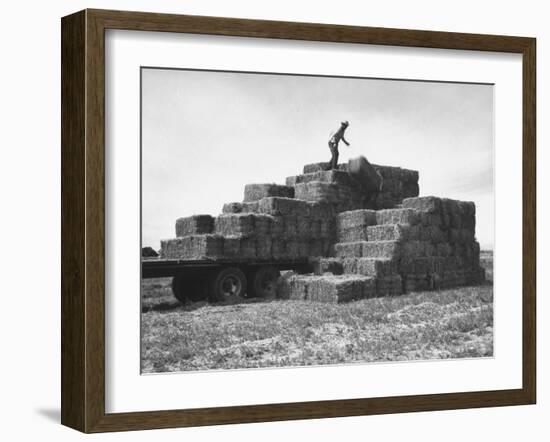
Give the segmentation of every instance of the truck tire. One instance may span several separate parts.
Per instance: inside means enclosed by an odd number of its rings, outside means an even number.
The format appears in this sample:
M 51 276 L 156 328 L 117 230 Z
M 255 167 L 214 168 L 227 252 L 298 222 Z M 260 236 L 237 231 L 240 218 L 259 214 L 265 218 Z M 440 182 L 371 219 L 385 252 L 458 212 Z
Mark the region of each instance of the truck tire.
M 276 298 L 277 292 L 277 281 L 280 276 L 279 270 L 272 266 L 262 266 L 252 271 L 249 277 L 249 282 L 248 297 L 258 297 L 266 299 L 272 299 Z
M 223 302 L 233 300 L 244 297 L 247 289 L 247 280 L 245 275 L 238 267 L 225 267 L 215 272 L 209 284 L 209 297 L 214 302 Z
M 184 305 L 187 301 L 197 302 L 207 298 L 207 284 L 205 279 L 180 274 L 173 277 L 172 282 L 172 291 L 176 299 Z

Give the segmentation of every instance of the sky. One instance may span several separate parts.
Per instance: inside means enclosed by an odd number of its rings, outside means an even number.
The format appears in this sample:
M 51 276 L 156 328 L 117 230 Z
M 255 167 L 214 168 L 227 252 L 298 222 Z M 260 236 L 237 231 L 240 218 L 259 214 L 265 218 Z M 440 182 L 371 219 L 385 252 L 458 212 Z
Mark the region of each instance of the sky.
M 287 176 L 300 174 L 304 164 L 329 160 L 328 138 L 344 119 L 351 123 L 345 134 L 351 146 L 340 145 L 340 163 L 362 154 L 372 163 L 418 170 L 420 194 L 475 201 L 477 214 L 476 236 L 482 248 L 492 249 L 494 240 L 493 133 L 493 85 L 353 78 L 301 76 L 276 74 L 240 73 L 142 68 L 142 245 L 159 249 L 161 239 L 175 237 L 175 220 L 180 217 L 203 213 L 218 215 L 226 202 L 242 201 L 245 183 L 284 183 Z

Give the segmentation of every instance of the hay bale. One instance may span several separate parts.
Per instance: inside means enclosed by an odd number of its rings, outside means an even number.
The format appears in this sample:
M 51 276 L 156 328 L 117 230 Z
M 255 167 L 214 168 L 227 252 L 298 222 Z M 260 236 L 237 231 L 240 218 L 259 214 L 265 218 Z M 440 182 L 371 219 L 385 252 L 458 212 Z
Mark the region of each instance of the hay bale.
M 365 294 L 369 294 L 374 291 L 375 282 L 373 278 L 364 277 L 352 275 L 326 275 L 322 276 L 315 276 L 309 281 L 307 299 L 313 301 L 319 302 L 336 303 L 347 302 L 363 298 Z
M 366 226 L 359 226 L 359 227 L 342 230 L 338 231 L 337 236 L 337 241 L 341 243 L 353 242 L 362 241 L 367 241 L 368 239 L 367 230 Z
M 251 237 L 240 237 L 240 253 L 242 258 L 247 259 L 256 259 L 256 239 Z
M 335 184 L 315 181 L 313 182 L 295 184 L 294 190 L 295 188 L 295 198 L 300 200 L 309 201 L 322 201 L 332 203 L 340 202 L 339 191 L 339 186 Z
M 402 203 L 403 208 L 408 208 L 415 209 L 426 212 L 431 213 L 441 213 L 441 199 L 433 196 L 425 196 L 427 197 L 405 198 Z
M 333 219 L 329 219 L 327 220 L 321 220 L 320 225 L 320 238 L 332 241 L 336 238 L 336 228 L 335 223 Z
M 334 247 L 335 247 L 336 257 L 343 258 L 355 258 L 363 256 L 363 248 L 364 244 L 369 244 L 366 242 L 352 242 L 348 243 L 336 243 Z
M 279 197 L 268 197 L 260 199 L 259 203 L 259 212 L 262 213 L 277 216 L 309 216 L 309 206 L 307 202 L 298 199 Z
M 277 260 L 285 259 L 287 257 L 286 242 L 286 241 L 279 239 L 273 239 L 272 244 L 272 257 Z
M 294 198 L 294 188 L 289 186 L 281 185 L 270 183 L 264 184 L 249 184 L 245 185 L 244 194 L 244 201 L 247 202 L 257 201 L 265 197 L 277 197 Z
M 253 214 L 241 213 L 242 214 L 223 214 L 217 217 L 215 221 L 215 233 L 225 236 L 252 236 L 255 232 L 255 217 Z
M 240 252 L 241 237 L 237 236 L 227 236 L 223 238 L 223 256 L 229 258 L 235 258 L 240 257 Z
M 420 226 L 413 226 L 406 224 L 381 224 L 383 225 L 369 226 L 367 228 L 367 234 L 369 241 L 377 241 L 394 240 L 407 241 L 418 240 L 422 235 Z
M 403 284 L 401 276 L 397 274 L 394 275 L 381 277 L 376 278 L 376 296 L 397 296 L 403 294 Z
M 320 163 L 316 163 L 304 165 L 303 170 L 303 174 L 315 173 L 316 172 L 325 171 L 329 169 L 331 165 L 327 162 L 322 162 Z M 342 171 L 346 171 L 347 173 L 347 163 L 337 164 L 337 169 Z
M 254 234 L 260 236 L 272 236 L 272 229 L 273 221 L 274 217 L 270 215 L 260 214 L 251 214 L 253 219 L 254 229 Z
M 414 240 L 416 241 L 408 241 L 403 243 L 401 256 L 404 258 L 410 258 L 423 257 L 427 256 L 427 252 L 426 248 L 428 243 L 424 241 Z
M 229 203 L 223 204 L 222 213 L 226 214 L 230 214 L 241 213 L 243 210 L 243 204 L 239 202 L 233 202 Z
M 270 260 L 272 257 L 272 241 L 271 237 L 267 236 L 258 236 L 256 240 L 256 255 L 257 259 L 264 260 Z
M 301 301 L 306 300 L 308 293 L 308 287 L 312 276 L 294 274 L 294 272 L 283 273 L 282 278 L 279 278 L 277 285 L 277 297 L 281 299 L 285 299 Z
M 376 220 L 377 224 L 403 224 L 416 225 L 420 223 L 420 214 L 418 210 L 414 209 L 386 209 L 384 210 L 380 210 L 376 212 Z
M 223 253 L 223 236 L 212 234 L 201 234 L 166 240 L 161 241 L 161 256 L 165 259 L 179 259 L 192 260 L 215 259 L 222 257 Z
M 176 237 L 181 237 L 198 234 L 208 234 L 213 232 L 214 228 L 214 218 L 210 215 L 192 215 L 194 216 L 185 217 L 177 219 L 175 225 Z
M 297 237 L 297 228 L 298 230 L 297 221 L 297 217 L 293 216 L 288 216 L 284 217 L 284 238 L 288 240 L 288 239 L 292 239 Z
M 435 246 L 435 253 L 437 256 L 446 257 L 450 256 L 452 253 L 452 249 L 451 245 L 447 242 L 441 242 Z
M 313 261 L 313 271 L 315 275 L 322 275 L 326 273 L 330 273 L 336 275 L 340 275 L 344 272 L 343 267 L 343 261 L 338 258 L 318 258 Z
M 365 276 L 380 277 L 392 275 L 397 271 L 397 267 L 392 259 L 384 258 L 356 258 L 355 260 L 353 273 Z
M 312 219 L 310 223 L 310 234 L 311 238 L 314 238 L 321 239 L 321 226 L 322 222 L 319 220 Z
M 345 211 L 338 214 L 336 224 L 337 222 L 337 229 L 345 230 L 361 226 L 368 226 L 376 224 L 377 215 L 375 210 L 362 209 L 362 210 Z
M 258 213 L 259 211 L 259 201 L 254 201 L 250 202 L 243 202 L 242 205 L 242 212 L 245 213 Z
M 364 257 L 377 258 L 389 258 L 397 260 L 401 257 L 401 244 L 397 241 L 369 241 L 360 243 L 362 247 L 362 252 L 360 256 Z
M 309 201 L 308 203 L 310 215 L 313 220 L 331 220 L 334 216 L 333 206 L 331 204 L 321 201 Z
M 311 232 L 312 224 L 311 219 L 308 217 L 298 217 L 297 220 L 296 226 L 297 235 L 300 239 L 305 240 L 312 238 Z
M 266 215 L 264 216 L 269 216 L 271 220 L 271 234 L 272 238 L 277 239 L 283 238 L 285 235 L 285 218 L 281 216 L 276 216 Z
M 342 269 L 344 274 L 356 274 L 357 272 L 357 260 L 360 258 L 343 258 L 342 260 L 341 258 Z

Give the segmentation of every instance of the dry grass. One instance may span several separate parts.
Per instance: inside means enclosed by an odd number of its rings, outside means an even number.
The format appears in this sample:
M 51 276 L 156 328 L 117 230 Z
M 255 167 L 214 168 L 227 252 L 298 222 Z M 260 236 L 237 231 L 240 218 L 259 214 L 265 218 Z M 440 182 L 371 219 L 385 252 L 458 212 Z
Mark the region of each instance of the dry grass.
M 434 292 L 425 292 L 393 297 L 380 298 L 335 305 L 308 302 L 275 300 L 267 303 L 251 300 L 231 305 L 210 305 L 204 302 L 183 306 L 173 300 L 168 279 L 153 279 L 143 281 L 142 316 L 142 371 L 146 373 L 175 371 L 340 364 L 344 363 L 493 356 L 493 294 L 491 285 L 487 285 Z

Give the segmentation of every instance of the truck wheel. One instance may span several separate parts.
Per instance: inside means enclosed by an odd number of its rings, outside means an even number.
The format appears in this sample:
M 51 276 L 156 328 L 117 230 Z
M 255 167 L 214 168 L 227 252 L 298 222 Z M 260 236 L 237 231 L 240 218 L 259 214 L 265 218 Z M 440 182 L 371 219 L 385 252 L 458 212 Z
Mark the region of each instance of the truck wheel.
M 227 267 L 219 270 L 214 274 L 210 284 L 209 291 L 210 297 L 213 301 L 222 302 L 238 298 L 243 297 L 247 289 L 247 282 L 245 274 L 238 267 Z
M 261 266 L 253 271 L 250 276 L 249 297 L 258 297 L 268 299 L 274 299 L 277 294 L 277 281 L 280 276 L 279 270 L 272 266 Z
M 175 275 L 172 280 L 172 291 L 175 297 L 179 302 L 184 303 L 188 301 L 196 302 L 205 299 L 207 296 L 207 285 L 205 280 L 200 278 L 183 275 Z

